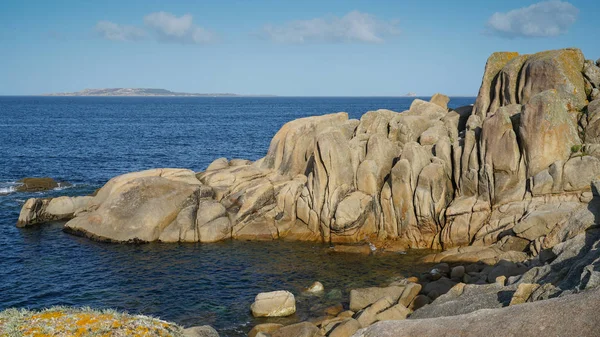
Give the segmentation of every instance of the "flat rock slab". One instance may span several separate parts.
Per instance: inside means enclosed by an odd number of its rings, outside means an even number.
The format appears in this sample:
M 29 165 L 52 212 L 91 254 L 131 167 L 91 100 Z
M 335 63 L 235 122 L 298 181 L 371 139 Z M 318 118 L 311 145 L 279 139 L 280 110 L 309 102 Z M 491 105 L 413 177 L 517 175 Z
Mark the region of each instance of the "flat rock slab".
M 396 303 L 404 291 L 404 287 L 400 286 L 392 286 L 383 288 L 377 287 L 363 288 L 351 290 L 350 295 L 350 310 L 354 311 L 358 311 L 376 302 L 383 297 L 388 298 L 389 302 Z
M 411 319 L 399 321 L 391 321 L 379 322 L 365 329 L 359 330 L 353 337 L 407 337 L 434 336 L 438 337 L 449 336 L 477 337 L 481 336 L 492 337 L 519 336 L 575 336 L 586 337 L 599 336 L 597 327 L 600 322 L 600 317 L 597 313 L 600 308 L 600 288 L 592 291 L 557 298 L 498 309 L 480 310 L 467 314 L 455 316 L 426 319 Z
M 507 290 L 507 288 L 495 283 L 487 285 L 465 285 L 462 292 L 458 294 L 452 291 L 440 296 L 433 302 L 414 312 L 409 319 L 431 318 L 447 316 L 452 316 L 469 313 L 477 310 L 484 309 L 500 308 L 508 305 L 512 297 L 514 291 Z

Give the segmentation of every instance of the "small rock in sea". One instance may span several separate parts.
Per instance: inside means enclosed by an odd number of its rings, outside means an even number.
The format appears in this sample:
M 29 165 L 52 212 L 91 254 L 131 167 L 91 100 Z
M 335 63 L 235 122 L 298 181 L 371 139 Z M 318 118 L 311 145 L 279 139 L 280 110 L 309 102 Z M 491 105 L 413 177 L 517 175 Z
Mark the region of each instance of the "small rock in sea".
M 321 293 L 324 291 L 324 287 L 322 283 L 318 281 L 315 281 L 311 286 L 307 288 L 306 292 L 315 294 L 316 293 Z
M 39 178 L 24 178 L 18 181 L 19 185 L 16 187 L 16 191 L 21 192 L 34 192 L 50 190 L 55 188 L 62 187 L 71 186 L 67 183 L 60 183 L 56 181 L 52 178 L 46 177 L 41 177 Z
M 254 317 L 283 317 L 291 315 L 296 312 L 295 296 L 290 291 L 274 291 L 272 292 L 259 293 L 255 298 L 255 302 L 251 306 L 251 310 Z

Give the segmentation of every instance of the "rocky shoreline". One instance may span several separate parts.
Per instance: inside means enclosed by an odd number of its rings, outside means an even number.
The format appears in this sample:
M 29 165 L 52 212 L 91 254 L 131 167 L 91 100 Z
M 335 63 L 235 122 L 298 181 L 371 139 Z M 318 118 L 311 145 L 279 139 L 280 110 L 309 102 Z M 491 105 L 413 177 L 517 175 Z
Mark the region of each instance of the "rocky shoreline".
M 597 287 L 600 283 L 599 222 L 600 202 L 600 62 L 587 61 L 579 49 L 563 49 L 527 55 L 505 52 L 490 55 L 475 105 L 448 110 L 449 97 L 436 93 L 429 102 L 415 99 L 407 112 L 381 110 L 366 112 L 359 120 L 351 120 L 344 112 L 295 120 L 284 125 L 272 140 L 266 156 L 258 161 L 216 159 L 203 173 L 184 169 L 157 169 L 126 174 L 109 180 L 94 196 L 29 199 L 23 207 L 16 226 L 29 226 L 53 220 L 68 220 L 64 230 L 97 240 L 113 242 L 212 242 L 224 240 L 288 240 L 321 241 L 337 245 L 369 243 L 368 249 L 351 247 L 368 253 L 372 249 L 436 249 L 442 252 L 425 257 L 424 263 L 438 263 L 431 272 L 376 292 L 364 306 L 352 305 L 328 319 L 270 330 L 271 336 L 352 336 L 481 335 L 487 321 L 513 320 L 526 326 L 508 325 L 501 335 L 529 335 L 536 323 L 559 335 L 595 335 L 590 325 L 600 322 L 592 313 L 600 307 Z M 566 325 L 565 315 L 579 316 Z M 401 298 L 408 288 L 412 299 Z M 388 318 L 402 322 L 387 323 Z

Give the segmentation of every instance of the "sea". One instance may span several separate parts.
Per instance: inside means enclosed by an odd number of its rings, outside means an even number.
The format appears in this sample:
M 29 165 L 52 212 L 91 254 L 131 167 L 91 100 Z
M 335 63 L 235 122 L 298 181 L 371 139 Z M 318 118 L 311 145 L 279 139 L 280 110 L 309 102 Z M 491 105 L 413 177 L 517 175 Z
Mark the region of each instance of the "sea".
M 21 206 L 29 198 L 84 195 L 90 194 L 116 175 L 152 168 L 173 167 L 202 171 L 215 159 L 221 157 L 257 160 L 266 154 L 271 139 L 283 124 L 294 119 L 344 111 L 357 120 L 367 111 L 385 109 L 401 112 L 407 110 L 414 98 L 400 97 L 76 97 L 0 96 L 0 310 L 13 307 L 39 309 L 57 305 L 113 309 L 158 317 L 184 326 L 211 325 L 223 336 L 245 336 L 255 324 L 267 322 L 288 324 L 320 316 L 326 306 L 348 302 L 348 291 L 353 288 L 385 285 L 398 278 L 417 274 L 427 268 L 418 262 L 424 252 L 390 253 L 369 255 L 333 254 L 327 244 L 294 242 L 250 242 L 228 241 L 210 244 L 115 244 L 95 242 L 63 232 L 61 221 L 27 228 L 15 228 Z M 288 318 L 254 319 L 249 308 L 257 293 L 275 290 L 289 290 L 296 295 L 297 313 Z M 59 181 L 69 182 L 71 186 L 44 192 L 26 193 L 14 191 L 18 180 L 26 177 L 51 177 Z M 475 97 L 452 97 L 448 106 L 455 107 L 473 104 Z M 323 283 L 326 291 L 319 295 L 310 295 L 303 291 L 315 281 Z

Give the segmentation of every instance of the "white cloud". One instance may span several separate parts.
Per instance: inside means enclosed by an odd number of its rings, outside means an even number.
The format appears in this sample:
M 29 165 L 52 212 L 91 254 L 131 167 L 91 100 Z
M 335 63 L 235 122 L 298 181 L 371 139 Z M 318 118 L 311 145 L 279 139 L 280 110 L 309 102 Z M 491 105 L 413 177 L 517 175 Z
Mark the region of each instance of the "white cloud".
M 527 7 L 517 9 L 504 13 L 497 12 L 491 16 L 487 23 L 488 32 L 497 35 L 505 37 L 547 37 L 556 36 L 565 33 L 572 24 L 576 21 L 579 10 L 568 2 L 555 0 L 551 1 L 540 2 Z
M 146 15 L 144 18 L 145 25 L 153 30 L 157 35 L 157 37 L 160 41 L 167 42 L 203 44 L 212 42 L 216 39 L 214 33 L 193 24 L 193 17 L 189 13 L 179 17 L 167 12 L 156 12 Z
M 99 34 L 104 38 L 109 40 L 120 41 L 134 41 L 139 40 L 145 37 L 145 32 L 143 29 L 133 26 L 120 25 L 109 21 L 99 21 L 95 27 L 95 31 Z
M 286 24 L 279 26 L 267 25 L 263 27 L 262 35 L 276 42 L 283 43 L 300 43 L 316 41 L 319 42 L 351 42 L 380 43 L 384 41 L 384 37 L 399 34 L 398 21 L 392 21 L 388 22 L 379 20 L 370 14 L 357 11 L 352 11 L 342 17 L 320 18 L 292 21 Z

